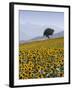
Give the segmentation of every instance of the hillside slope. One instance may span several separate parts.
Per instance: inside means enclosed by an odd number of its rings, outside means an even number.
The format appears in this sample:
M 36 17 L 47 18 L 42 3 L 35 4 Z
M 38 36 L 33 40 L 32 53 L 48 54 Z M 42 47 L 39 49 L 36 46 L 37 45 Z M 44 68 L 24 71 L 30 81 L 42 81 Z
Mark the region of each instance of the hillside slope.
M 27 43 L 22 44 L 24 43 L 21 44 L 19 44 L 25 48 L 38 48 L 42 47 L 49 48 L 59 48 L 57 47 L 61 48 L 59 47 L 64 47 L 64 38 L 63 37 L 61 38 L 57 38 L 44 40 L 42 41 L 43 40 L 39 41 L 35 41 Z

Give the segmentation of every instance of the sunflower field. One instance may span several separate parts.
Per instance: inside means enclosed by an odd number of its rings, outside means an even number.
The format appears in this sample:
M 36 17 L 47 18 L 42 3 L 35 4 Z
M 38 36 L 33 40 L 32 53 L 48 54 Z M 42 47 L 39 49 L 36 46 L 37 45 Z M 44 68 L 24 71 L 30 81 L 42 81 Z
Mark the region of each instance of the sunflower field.
M 58 38 L 56 39 L 52 39 L 40 41 L 35 41 L 27 43 L 21 44 L 19 46 L 19 79 L 31 79 L 46 78 L 50 78 L 59 77 L 63 77 L 64 75 L 64 39 L 62 38 Z

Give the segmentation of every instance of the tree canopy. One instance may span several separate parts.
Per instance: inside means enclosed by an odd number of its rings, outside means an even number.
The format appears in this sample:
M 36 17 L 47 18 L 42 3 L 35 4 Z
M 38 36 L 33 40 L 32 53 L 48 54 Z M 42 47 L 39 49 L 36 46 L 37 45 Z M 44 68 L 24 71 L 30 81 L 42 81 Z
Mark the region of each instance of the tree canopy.
M 49 38 L 50 35 L 53 35 L 54 31 L 54 29 L 48 28 L 46 29 L 45 30 L 43 34 L 45 36 Z

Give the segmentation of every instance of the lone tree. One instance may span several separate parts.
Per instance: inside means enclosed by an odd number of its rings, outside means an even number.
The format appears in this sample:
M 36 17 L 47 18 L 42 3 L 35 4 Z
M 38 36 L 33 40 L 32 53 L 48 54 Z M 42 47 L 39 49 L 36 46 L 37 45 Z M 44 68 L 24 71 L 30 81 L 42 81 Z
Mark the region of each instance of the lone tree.
M 48 28 L 45 30 L 43 35 L 49 38 L 50 35 L 53 35 L 54 29 Z

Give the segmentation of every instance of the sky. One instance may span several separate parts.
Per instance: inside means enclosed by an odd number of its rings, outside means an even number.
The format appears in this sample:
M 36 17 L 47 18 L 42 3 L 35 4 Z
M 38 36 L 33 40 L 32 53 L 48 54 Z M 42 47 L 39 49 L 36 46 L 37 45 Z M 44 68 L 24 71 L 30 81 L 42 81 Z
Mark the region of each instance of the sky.
M 20 10 L 19 13 L 19 40 L 21 41 L 25 40 L 24 41 L 32 39 L 36 37 L 43 36 L 44 30 L 47 28 L 51 28 L 55 30 L 54 33 L 57 33 L 64 30 L 64 13 L 62 12 L 57 12 L 43 11 L 34 11 L 24 10 Z

